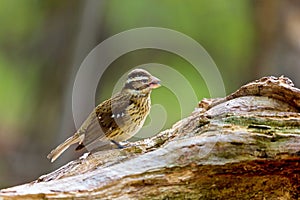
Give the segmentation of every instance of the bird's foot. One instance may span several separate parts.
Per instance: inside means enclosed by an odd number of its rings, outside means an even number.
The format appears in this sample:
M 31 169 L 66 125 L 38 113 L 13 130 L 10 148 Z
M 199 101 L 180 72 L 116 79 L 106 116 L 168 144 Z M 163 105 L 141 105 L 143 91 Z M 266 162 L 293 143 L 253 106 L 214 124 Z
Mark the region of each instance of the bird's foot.
M 116 145 L 119 149 L 122 149 L 126 147 L 122 145 L 114 140 L 111 140 L 112 143 Z

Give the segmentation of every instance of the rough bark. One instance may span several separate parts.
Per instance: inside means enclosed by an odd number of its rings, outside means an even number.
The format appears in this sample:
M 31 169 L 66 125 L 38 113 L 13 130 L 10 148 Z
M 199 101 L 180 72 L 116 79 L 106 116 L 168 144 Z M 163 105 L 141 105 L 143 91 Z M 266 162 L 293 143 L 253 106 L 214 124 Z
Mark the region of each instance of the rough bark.
M 247 84 L 234 93 L 226 97 L 218 99 L 204 99 L 190 116 L 178 122 L 170 129 L 160 133 L 154 137 L 136 142 L 123 149 L 116 149 L 88 154 L 71 162 L 51 173 L 42 176 L 34 182 L 1 190 L 0 197 L 5 199 L 28 198 L 36 199 L 45 198 L 51 199 L 58 198 L 90 198 L 113 199 L 298 199 L 300 172 L 300 90 L 294 87 L 292 82 L 288 78 L 282 77 L 265 77 L 259 80 Z

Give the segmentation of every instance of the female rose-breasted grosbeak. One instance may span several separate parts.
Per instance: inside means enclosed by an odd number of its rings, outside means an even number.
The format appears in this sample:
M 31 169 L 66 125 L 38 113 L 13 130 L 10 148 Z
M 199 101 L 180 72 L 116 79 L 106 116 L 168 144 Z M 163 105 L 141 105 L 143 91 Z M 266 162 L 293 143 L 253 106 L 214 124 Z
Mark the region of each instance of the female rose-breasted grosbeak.
M 109 99 L 104 101 L 95 108 L 75 134 L 68 139 L 53 150 L 51 152 L 47 157 L 51 162 L 55 161 L 71 144 L 79 143 L 76 149 L 77 151 L 94 143 L 108 140 L 121 147 L 118 142 L 124 141 L 135 135 L 142 127 L 146 118 L 150 111 L 151 103 L 150 95 L 152 90 L 160 86 L 160 80 L 145 70 L 141 69 L 133 69 L 128 75 L 128 77 L 121 91 Z

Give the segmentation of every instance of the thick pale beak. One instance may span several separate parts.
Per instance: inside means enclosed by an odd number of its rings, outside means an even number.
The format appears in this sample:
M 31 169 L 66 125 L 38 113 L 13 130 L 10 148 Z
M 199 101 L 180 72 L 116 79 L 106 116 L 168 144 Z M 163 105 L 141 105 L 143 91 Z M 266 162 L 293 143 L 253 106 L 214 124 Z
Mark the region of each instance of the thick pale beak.
M 157 88 L 161 86 L 160 84 L 160 80 L 157 78 L 153 76 L 152 76 L 151 80 L 152 80 L 150 84 L 150 86 L 152 89 Z

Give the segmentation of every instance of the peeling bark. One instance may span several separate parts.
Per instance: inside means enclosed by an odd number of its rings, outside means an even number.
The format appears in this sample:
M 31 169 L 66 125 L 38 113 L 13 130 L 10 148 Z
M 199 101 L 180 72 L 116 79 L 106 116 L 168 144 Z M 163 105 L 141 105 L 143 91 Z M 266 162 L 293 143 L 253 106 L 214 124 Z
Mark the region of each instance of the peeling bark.
M 5 199 L 28 198 L 36 199 L 45 198 L 91 198 L 114 199 L 271 199 L 298 199 L 300 173 L 300 90 L 294 87 L 291 81 L 284 77 L 265 77 L 241 87 L 234 93 L 226 97 L 217 99 L 204 99 L 190 116 L 174 124 L 172 128 L 162 132 L 151 138 L 127 144 L 127 148 L 102 151 L 89 154 L 71 162 L 51 173 L 42 176 L 34 182 L 1 190 L 0 197 Z

